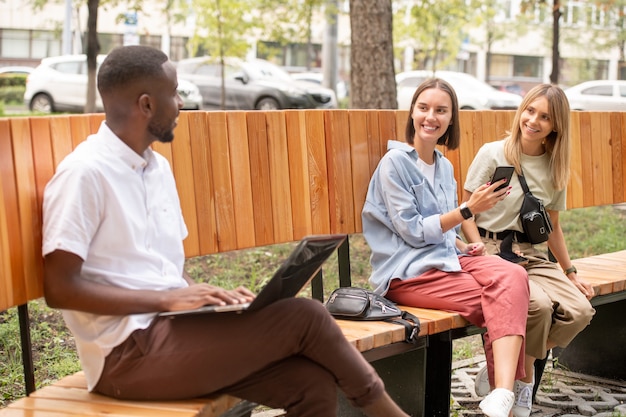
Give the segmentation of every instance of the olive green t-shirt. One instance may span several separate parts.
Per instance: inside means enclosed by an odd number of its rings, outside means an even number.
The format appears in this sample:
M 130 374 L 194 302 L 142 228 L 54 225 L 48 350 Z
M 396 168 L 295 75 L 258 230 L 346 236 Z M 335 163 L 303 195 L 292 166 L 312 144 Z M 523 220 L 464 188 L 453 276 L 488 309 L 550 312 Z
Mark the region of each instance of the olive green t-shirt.
M 543 155 L 537 156 L 522 155 L 521 164 L 528 187 L 534 196 L 542 200 L 546 209 L 557 211 L 566 210 L 566 190 L 555 190 L 550 178 L 549 165 L 549 155 L 545 152 Z M 521 207 L 524 194 L 517 175 L 514 173 L 510 183 L 511 189 L 509 195 L 499 202 L 491 209 L 476 215 L 475 219 L 477 226 L 492 232 L 499 232 L 505 230 L 513 230 L 522 231 L 521 223 L 519 219 L 519 211 Z M 467 172 L 464 189 L 473 193 L 481 185 L 487 183 L 498 165 L 511 165 L 506 160 L 504 154 L 504 139 L 484 144 L 477 153 Z

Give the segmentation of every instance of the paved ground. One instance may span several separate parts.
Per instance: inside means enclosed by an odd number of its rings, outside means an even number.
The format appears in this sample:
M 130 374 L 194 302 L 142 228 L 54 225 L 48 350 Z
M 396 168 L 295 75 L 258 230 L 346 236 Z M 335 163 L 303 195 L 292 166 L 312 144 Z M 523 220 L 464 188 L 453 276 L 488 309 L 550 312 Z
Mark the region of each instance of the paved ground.
M 589 416 L 602 417 L 626 417 L 626 381 L 612 381 L 564 371 L 552 368 L 552 361 L 548 361 L 536 399 L 531 417 L 554 417 L 558 416 L 567 417 Z M 476 373 L 484 363 L 484 357 L 480 356 L 473 359 L 453 364 L 452 394 L 454 399 L 452 416 L 462 417 L 477 416 L 483 416 L 477 406 L 481 399 L 474 392 L 474 377 Z
M 605 417 L 626 417 L 626 381 L 612 381 L 554 369 L 549 360 L 536 399 L 531 417 L 580 417 L 584 416 Z M 472 359 L 457 362 L 453 364 L 452 392 L 453 402 L 451 413 L 451 417 L 483 417 L 477 405 L 483 397 L 477 397 L 474 391 L 474 376 L 484 364 L 484 356 L 478 356 Z M 285 415 L 282 410 L 266 410 L 253 413 L 253 417 L 276 417 Z

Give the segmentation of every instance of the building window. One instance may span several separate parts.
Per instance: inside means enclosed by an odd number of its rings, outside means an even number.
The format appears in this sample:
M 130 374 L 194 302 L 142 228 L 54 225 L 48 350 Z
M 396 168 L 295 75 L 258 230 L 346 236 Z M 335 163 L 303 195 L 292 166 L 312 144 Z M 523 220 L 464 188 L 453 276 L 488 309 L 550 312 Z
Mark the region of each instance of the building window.
M 512 57 L 507 55 L 491 54 L 491 60 L 489 70 L 489 74 L 490 78 L 507 78 L 511 77 L 512 73 Z
M 30 58 L 39 58 L 39 59 L 51 56 L 61 55 L 62 41 L 58 36 L 55 36 L 55 32 L 47 31 L 32 31 L 32 39 L 31 43 L 32 47 Z
M 18 30 L 2 29 L 1 56 L 5 58 L 30 58 L 30 35 L 29 31 L 23 30 Z
M 161 48 L 161 36 L 159 35 L 141 35 L 140 38 L 140 45 L 148 46 L 159 49 Z
M 570 58 L 571 59 L 564 59 L 561 69 L 561 78 L 564 85 L 574 85 L 584 81 L 593 80 L 600 80 L 608 78 L 609 66 L 609 60 L 602 60 Z
M 103 33 L 98 33 L 98 41 L 100 45 L 100 49 L 99 54 L 108 54 L 111 50 L 115 48 L 123 45 L 123 34 Z M 85 51 L 86 53 L 86 41 L 84 44 Z
M 543 61 L 542 57 L 524 56 L 513 56 L 513 76 L 515 77 L 542 78 L 542 67 Z
M 178 61 L 182 59 L 188 58 L 187 48 L 186 47 L 189 38 L 177 36 L 172 36 L 170 42 L 170 59 L 174 61 Z

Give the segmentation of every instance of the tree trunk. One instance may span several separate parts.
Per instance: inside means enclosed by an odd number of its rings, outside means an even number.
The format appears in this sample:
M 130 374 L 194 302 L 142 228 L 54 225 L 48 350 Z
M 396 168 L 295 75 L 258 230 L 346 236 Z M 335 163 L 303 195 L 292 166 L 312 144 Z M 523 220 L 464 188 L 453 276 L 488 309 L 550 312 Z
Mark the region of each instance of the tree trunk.
M 561 14 L 560 9 L 560 4 L 559 0 L 554 0 L 553 11 L 553 36 L 552 43 L 553 41 L 552 50 L 552 71 L 550 77 L 551 84 L 558 85 L 559 81 L 559 63 L 560 59 L 559 46 L 559 39 L 560 35 L 559 24 Z
M 364 109 L 397 109 L 396 87 L 393 54 L 392 21 L 392 5 L 391 0 L 350 0 L 351 40 L 351 85 L 350 90 L 351 108 Z
M 96 111 L 96 82 L 97 60 L 97 56 L 100 50 L 97 34 L 97 24 L 99 0 L 88 0 L 87 38 L 87 49 L 86 53 L 87 57 L 87 70 L 88 78 L 86 104 L 85 109 L 85 113 L 92 113 Z

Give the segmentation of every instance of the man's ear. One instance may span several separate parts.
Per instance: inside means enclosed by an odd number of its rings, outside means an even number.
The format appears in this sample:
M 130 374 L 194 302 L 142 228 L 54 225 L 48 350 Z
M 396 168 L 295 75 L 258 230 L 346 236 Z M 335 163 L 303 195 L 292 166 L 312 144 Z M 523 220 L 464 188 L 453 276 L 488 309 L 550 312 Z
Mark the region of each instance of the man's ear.
M 152 112 L 154 111 L 152 100 L 150 95 L 146 93 L 143 94 L 138 97 L 138 105 L 141 112 L 145 114 L 145 116 L 149 117 L 152 116 Z

